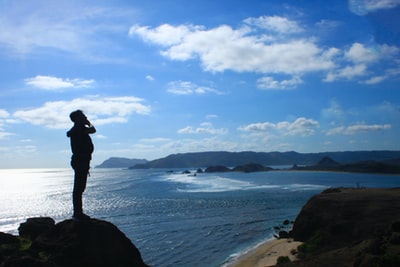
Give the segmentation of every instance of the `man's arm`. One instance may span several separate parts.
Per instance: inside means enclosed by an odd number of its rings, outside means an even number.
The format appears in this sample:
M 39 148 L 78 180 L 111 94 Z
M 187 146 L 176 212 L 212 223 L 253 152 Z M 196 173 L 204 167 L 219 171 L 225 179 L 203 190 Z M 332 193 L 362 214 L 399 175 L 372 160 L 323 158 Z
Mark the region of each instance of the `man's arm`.
M 85 127 L 86 131 L 88 134 L 92 134 L 96 132 L 96 130 L 94 126 L 87 120 L 85 124 L 89 127 Z

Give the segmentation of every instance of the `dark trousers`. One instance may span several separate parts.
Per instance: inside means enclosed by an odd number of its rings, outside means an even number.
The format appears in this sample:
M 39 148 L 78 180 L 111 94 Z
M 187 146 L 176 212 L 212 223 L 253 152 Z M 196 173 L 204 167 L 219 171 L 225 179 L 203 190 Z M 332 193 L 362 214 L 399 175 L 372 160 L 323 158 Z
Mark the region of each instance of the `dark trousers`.
M 71 165 L 74 170 L 74 184 L 72 197 L 74 214 L 82 214 L 83 212 L 82 196 L 84 191 L 86 187 L 87 179 L 89 173 L 91 156 L 89 155 L 73 155 L 71 161 Z

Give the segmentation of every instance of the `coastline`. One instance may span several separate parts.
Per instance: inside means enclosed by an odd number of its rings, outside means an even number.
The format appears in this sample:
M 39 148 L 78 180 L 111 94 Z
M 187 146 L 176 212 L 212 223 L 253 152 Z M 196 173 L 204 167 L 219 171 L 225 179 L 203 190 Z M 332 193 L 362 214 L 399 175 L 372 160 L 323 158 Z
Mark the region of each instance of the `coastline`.
M 235 262 L 231 263 L 228 267 L 265 267 L 276 266 L 277 260 L 280 256 L 288 256 L 291 261 L 296 261 L 296 255 L 292 255 L 291 251 L 296 249 L 303 242 L 294 241 L 291 239 L 280 238 L 282 239 L 278 239 L 268 240 L 260 245 L 240 256 Z

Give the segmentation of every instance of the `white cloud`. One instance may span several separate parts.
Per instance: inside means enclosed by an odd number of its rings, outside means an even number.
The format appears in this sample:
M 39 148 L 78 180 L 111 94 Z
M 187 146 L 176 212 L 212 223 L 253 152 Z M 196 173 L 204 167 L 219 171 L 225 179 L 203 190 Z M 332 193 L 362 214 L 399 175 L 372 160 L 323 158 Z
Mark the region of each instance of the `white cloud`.
M 344 79 L 351 80 L 365 76 L 370 75 L 374 73 L 373 64 L 379 64 L 386 60 L 391 60 L 396 57 L 400 50 L 398 47 L 386 45 L 386 44 L 381 45 L 369 46 L 359 43 L 354 43 L 348 50 L 344 51 L 342 60 L 350 62 L 350 65 L 341 65 L 334 70 L 330 70 L 327 74 L 324 80 L 326 82 L 331 82 Z M 375 84 L 381 82 L 391 76 L 395 76 L 390 74 L 391 69 L 384 70 L 385 73 L 380 75 L 375 75 L 361 82 L 367 84 Z M 338 51 L 336 55 L 340 54 Z
M 130 115 L 134 113 L 145 115 L 150 113 L 150 107 L 142 104 L 142 99 L 134 97 L 88 97 L 86 98 L 79 98 L 68 101 L 62 101 L 46 102 L 43 106 L 27 110 L 20 110 L 15 112 L 13 116 L 23 121 L 36 125 L 42 125 L 49 128 L 67 128 L 71 126 L 71 123 L 69 117 L 70 112 L 79 109 L 83 110 L 91 121 L 96 125 L 101 125 L 113 123 L 123 123 L 127 122 Z
M 353 135 L 362 132 L 371 132 L 378 131 L 387 130 L 392 128 L 391 124 L 375 124 L 371 125 L 359 124 L 354 124 L 356 125 L 346 126 L 348 127 L 342 126 L 338 127 L 328 130 L 326 134 L 329 135 L 335 135 L 339 134 L 346 135 Z
M 321 111 L 323 117 L 327 118 L 328 119 L 332 119 L 336 120 L 337 119 L 341 119 L 345 114 L 341 106 L 336 100 L 332 100 L 329 107 Z
M 25 83 L 36 88 L 46 90 L 56 90 L 70 88 L 87 88 L 91 87 L 94 83 L 95 81 L 91 79 L 90 80 L 78 79 L 77 78 L 73 79 L 66 79 L 50 76 L 45 76 L 39 75 L 34 77 L 25 79 Z
M 375 50 L 372 48 L 368 48 L 366 47 L 362 44 L 358 43 L 354 43 L 349 50 L 345 52 L 345 57 L 350 60 L 357 63 L 362 62 L 366 63 L 369 62 L 376 61 L 379 57 L 379 52 Z
M 154 81 L 155 80 L 153 76 L 149 75 L 148 74 L 145 78 L 149 81 Z
M 12 133 L 4 131 L 0 126 L 0 140 L 12 135 L 15 135 Z
M 246 150 L 246 144 L 239 144 L 236 142 L 224 139 L 222 140 L 215 136 L 206 138 L 194 139 L 184 138 L 186 139 L 173 140 L 162 145 L 157 147 L 152 147 L 151 150 L 153 152 L 158 149 L 160 154 L 170 154 L 170 151 L 174 151 L 174 153 L 184 153 L 189 151 L 193 152 L 218 151 L 241 151 Z
M 204 70 L 214 72 L 221 72 L 227 70 L 239 72 L 280 73 L 295 74 L 324 70 L 328 70 L 334 67 L 334 63 L 326 52 L 322 49 L 318 47 L 314 40 L 302 38 L 287 40 L 283 42 L 272 42 L 262 34 L 255 34 L 250 27 L 243 27 L 234 29 L 227 25 L 223 25 L 210 29 L 206 29 L 202 26 L 192 26 L 180 25 L 176 26 L 168 25 L 168 28 L 165 24 L 153 29 L 146 26 L 140 27 L 136 25 L 131 28 L 130 33 L 131 36 L 138 36 L 147 41 L 161 46 L 165 49 L 160 53 L 164 56 L 172 60 L 186 61 L 197 58 L 200 60 Z M 176 36 L 171 40 L 167 40 L 166 36 Z
M 37 147 L 33 145 L 28 145 L 24 146 L 16 146 L 14 149 L 15 152 L 22 154 L 29 153 L 33 153 L 37 151 Z
M 95 138 L 96 137 L 98 139 L 107 139 L 107 136 L 100 134 L 96 134 Z
M 272 77 L 266 76 L 257 80 L 257 87 L 260 89 L 291 89 L 296 87 L 300 84 L 303 83 L 302 79 L 297 76 L 291 78 L 293 79 L 278 81 L 276 80 Z
M 261 123 L 254 123 L 240 127 L 239 130 L 247 132 L 261 132 L 273 130 L 277 128 L 276 125 L 276 124 L 269 122 L 263 122 Z
M 147 26 L 134 25 L 130 28 L 129 33 L 131 36 L 135 34 L 143 38 L 146 42 L 155 43 L 164 46 L 170 46 L 182 42 L 185 37 L 192 32 L 202 28 L 201 26 L 187 25 L 181 25 L 175 26 L 167 24 L 163 24 L 153 29 Z
M 223 93 L 213 88 L 202 86 L 200 86 L 194 83 L 187 81 L 173 81 L 168 83 L 168 87 L 167 91 L 170 93 L 180 95 L 206 94 L 207 93 L 221 94 Z
M 350 80 L 355 78 L 356 77 L 362 76 L 366 75 L 367 71 L 367 66 L 364 64 L 357 64 L 359 65 L 347 66 L 345 67 L 336 71 L 337 72 L 329 72 L 324 80 L 326 82 L 332 82 L 337 80 L 344 79 Z
M 383 9 L 388 9 L 393 8 L 399 5 L 400 5 L 400 0 L 349 0 L 349 7 L 352 12 L 358 15 L 362 16 L 367 14 L 370 12 L 374 12 Z
M 355 64 L 362 63 L 372 63 L 376 61 L 388 58 L 391 59 L 399 53 L 399 48 L 395 46 L 390 46 L 386 44 L 380 45 L 370 46 L 368 47 L 360 43 L 355 43 L 345 52 L 344 57 L 348 60 L 354 62 Z
M 370 46 L 357 42 L 352 44 L 348 49 L 344 50 L 333 47 L 322 48 L 317 43 L 317 39 L 306 36 L 301 26 L 296 22 L 284 17 L 276 16 L 263 16 L 256 18 L 249 18 L 243 21 L 248 25 L 236 28 L 226 25 L 222 25 L 212 28 L 207 28 L 203 26 L 189 25 L 174 25 L 164 24 L 154 28 L 136 25 L 132 26 L 129 33 L 131 37 L 138 36 L 147 42 L 161 46 L 160 54 L 170 59 L 179 61 L 198 60 L 205 71 L 218 72 L 229 70 L 237 72 L 252 72 L 264 74 L 269 74 L 258 80 L 258 87 L 262 89 L 278 89 L 293 88 L 302 82 L 302 75 L 312 72 L 326 72 L 325 82 L 332 82 L 338 80 L 353 80 L 369 75 L 385 77 L 389 77 L 389 74 L 375 74 L 374 72 L 380 70 L 372 68 L 386 60 L 392 61 L 400 51 L 398 47 L 385 44 Z M 280 80 L 270 74 L 289 74 L 293 76 L 293 79 Z M 180 94 L 189 94 L 194 92 L 185 88 L 170 91 Z M 371 84 L 383 81 L 369 77 L 364 83 Z M 275 35 L 268 35 L 262 30 L 275 33 Z M 288 34 L 276 35 L 284 32 Z M 168 40 L 167 36 L 174 36 Z
M 385 80 L 386 78 L 387 80 L 387 76 L 375 76 L 373 77 L 372 77 L 364 82 L 366 83 L 364 84 L 369 84 L 369 85 L 373 84 L 377 84 Z
M 226 134 L 228 133 L 228 129 L 224 128 L 214 128 L 212 124 L 208 122 L 207 122 L 200 124 L 200 127 L 196 127 L 188 126 L 177 131 L 180 134 L 208 134 L 219 135 Z
M 0 109 L 0 139 L 4 139 L 6 137 L 13 135 L 12 133 L 6 131 L 1 127 L 3 126 L 6 121 L 7 123 L 7 121 L 10 116 L 9 112 L 3 109 Z
M 260 132 L 277 131 L 283 135 L 296 135 L 307 136 L 315 134 L 315 129 L 319 127 L 319 123 L 312 119 L 308 119 L 303 117 L 299 117 L 293 122 L 284 121 L 276 123 L 267 122 L 259 123 L 255 123 L 239 127 L 239 131 L 250 132 Z
M 5 111 L 7 110 L 1 109 L 0 110 L 0 119 L 8 118 L 10 116 L 9 112 Z
M 301 32 L 303 31 L 302 27 L 300 27 L 296 21 L 290 20 L 287 18 L 279 16 L 260 16 L 262 17 L 254 18 L 249 18 L 243 21 L 245 22 L 245 23 L 256 26 L 263 29 L 276 32 L 283 34 L 289 34 Z
M 361 65 L 349 66 L 348 66 L 344 68 L 338 72 L 338 76 L 342 78 L 351 79 L 358 76 L 362 76 L 366 74 L 367 67 L 363 64 L 359 64 Z

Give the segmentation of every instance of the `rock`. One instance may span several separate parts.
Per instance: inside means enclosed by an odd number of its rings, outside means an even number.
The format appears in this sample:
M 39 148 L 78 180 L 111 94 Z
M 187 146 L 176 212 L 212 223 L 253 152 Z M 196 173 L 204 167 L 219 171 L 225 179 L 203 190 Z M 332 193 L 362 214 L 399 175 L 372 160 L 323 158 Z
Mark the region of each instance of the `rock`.
M 392 228 L 393 232 L 400 232 L 400 221 L 397 221 L 392 224 Z
M 196 172 L 197 173 L 203 173 L 203 170 L 200 168 L 198 168 Z
M 280 240 L 282 238 L 289 238 L 289 233 L 286 231 L 283 230 L 279 231 L 279 236 Z
M 286 219 L 286 220 L 283 221 L 283 225 L 289 225 L 290 223 L 290 221 Z
M 55 222 L 52 218 L 48 217 L 39 217 L 35 218 L 28 218 L 26 222 L 20 224 L 19 229 L 18 227 L 19 235 L 22 237 L 28 238 L 32 240 L 34 240 L 36 237 L 50 229 L 51 229 L 55 226 Z
M 221 165 L 216 165 L 218 166 L 211 166 L 206 168 L 204 172 L 208 173 L 217 172 L 228 172 L 232 170 L 226 167 Z
M 81 267 L 87 266 L 96 267 L 105 267 L 109 266 L 124 267 L 148 267 L 142 259 L 139 251 L 129 239 L 114 225 L 105 221 L 94 219 L 78 222 L 71 220 L 66 220 L 48 228 L 50 219 L 49 221 L 42 218 L 33 218 L 21 228 L 23 233 L 26 229 L 26 225 L 35 225 L 35 229 L 39 228 L 38 221 L 44 224 L 43 229 L 47 227 L 47 229 L 37 236 L 23 247 L 21 245 L 2 259 L 0 267 L 22 267 L 26 266 L 55 267 L 70 267 L 68 266 Z M 31 237 L 35 235 L 28 231 L 26 237 Z M 2 248 L 4 243 L 2 241 L 0 248 Z M 0 250 L 2 256 L 4 250 Z M 8 237 L 5 239 L 14 240 Z
M 241 165 L 234 168 L 233 171 L 240 172 L 246 172 L 244 173 L 255 172 L 268 171 L 272 170 L 272 168 L 264 166 L 260 164 L 254 163 L 248 163 L 250 164 Z
M 20 246 L 20 241 L 17 237 L 10 234 L 0 232 L 0 266 L 2 266 L 1 264 L 4 260 L 10 256 L 17 250 L 19 250 Z
M 294 240 L 305 242 L 299 250 L 302 260 L 287 266 L 357 266 L 361 267 L 368 266 L 400 266 L 400 247 L 397 243 L 399 238 L 398 228 L 397 224 L 400 220 L 400 188 L 376 189 L 359 189 L 342 188 L 338 189 L 330 189 L 311 198 L 303 207 L 295 221 L 291 235 Z M 372 259 L 381 261 L 372 265 Z
M 14 244 L 18 244 L 20 243 L 19 239 L 15 236 L 6 233 L 0 232 L 0 244 L 7 245 Z

